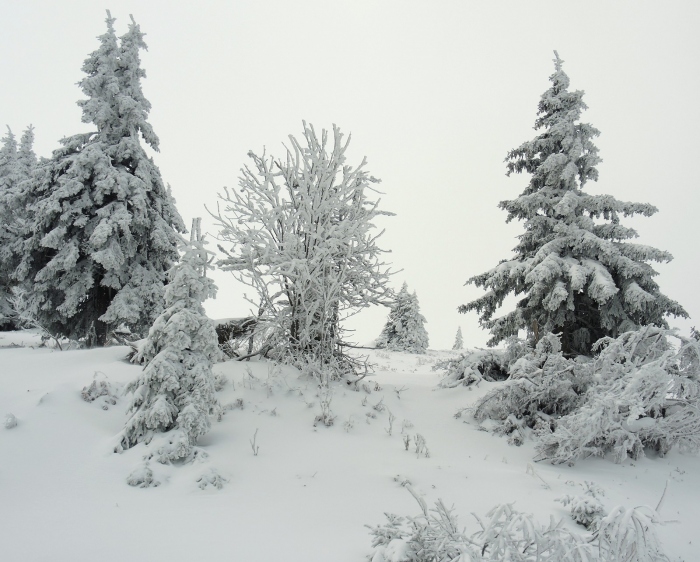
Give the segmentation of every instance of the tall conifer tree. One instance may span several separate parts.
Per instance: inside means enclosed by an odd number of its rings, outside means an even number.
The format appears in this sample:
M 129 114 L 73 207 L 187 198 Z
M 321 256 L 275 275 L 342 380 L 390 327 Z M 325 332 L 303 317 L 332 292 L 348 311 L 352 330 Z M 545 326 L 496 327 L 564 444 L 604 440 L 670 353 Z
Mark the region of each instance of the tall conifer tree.
M 423 354 L 427 350 L 429 341 L 427 332 L 424 325 L 426 321 L 421 313 L 416 293 L 410 294 L 406 283 L 404 283 L 401 290 L 397 295 L 384 328 L 377 342 L 377 347 L 385 347 L 389 350 Z
M 484 296 L 459 308 L 459 312 L 476 311 L 483 326 L 491 331 L 490 345 L 494 345 L 523 329 L 529 330 L 536 339 L 545 332 L 561 332 L 563 350 L 569 354 L 589 353 L 593 342 L 604 336 L 616 337 L 620 333 L 645 325 L 667 326 L 665 315 L 687 317 L 685 310 L 676 302 L 662 294 L 653 278 L 657 274 L 648 262 L 667 262 L 673 258 L 668 252 L 626 241 L 637 236 L 636 230 L 620 225 L 620 218 L 639 214 L 650 217 L 658 210 L 650 204 L 622 202 L 609 195 L 590 195 L 583 191 L 586 181 L 598 179 L 597 164 L 601 161 L 593 140 L 600 132 L 589 124 L 579 122 L 584 109 L 583 91 L 569 91 L 569 79 L 562 69 L 562 61 L 555 51 L 555 72 L 550 76 L 551 86 L 541 97 L 535 129 L 541 131 L 536 138 L 509 152 L 506 159 L 508 174 L 526 172 L 532 175 L 528 186 L 517 199 L 501 202 L 499 206 L 508 212 L 507 223 L 514 219 L 523 220 L 525 231 L 519 238 L 514 257 L 503 261 L 492 270 L 472 278 L 467 282 L 488 290 Z M 522 296 L 513 312 L 494 318 L 505 297 L 511 293 Z
M 0 152 L 0 327 L 7 329 L 12 327 L 9 319 L 11 315 L 11 309 L 7 299 L 10 295 L 11 282 L 10 277 L 11 270 L 9 257 L 4 250 L 13 237 L 12 225 L 13 221 L 12 217 L 14 192 L 17 181 L 17 145 L 16 138 L 8 126 L 8 133 L 1 139 Z
M 37 159 L 33 149 L 34 133 L 31 124 L 24 132 L 18 145 L 14 136 L 9 128 L 0 148 L 0 327 L 12 329 L 16 327 L 13 321 L 14 311 L 8 299 L 12 297 L 11 288 L 17 284 L 14 275 L 18 260 L 16 251 L 21 243 L 21 234 L 26 224 L 28 199 L 27 190 L 37 166 Z
M 83 112 L 82 121 L 96 126 L 96 131 L 64 138 L 50 160 L 45 163 L 32 184 L 30 215 L 17 274 L 27 284 L 29 309 L 50 332 L 73 338 L 85 337 L 99 344 L 103 343 L 110 328 L 123 324 L 138 332 L 145 331 L 162 309 L 165 273 L 177 259 L 178 232 L 184 232 L 185 228 L 157 167 L 141 145 L 140 137 L 157 152 L 158 139 L 147 120 L 150 105 L 143 95 L 139 81 L 146 75 L 140 65 L 139 50 L 146 48 L 139 26 L 132 20 L 128 32 L 118 41 L 114 28 L 114 20 L 108 12 L 106 33 L 99 37 L 100 47 L 84 61 L 83 70 L 86 75 L 79 84 L 87 98 L 78 102 Z

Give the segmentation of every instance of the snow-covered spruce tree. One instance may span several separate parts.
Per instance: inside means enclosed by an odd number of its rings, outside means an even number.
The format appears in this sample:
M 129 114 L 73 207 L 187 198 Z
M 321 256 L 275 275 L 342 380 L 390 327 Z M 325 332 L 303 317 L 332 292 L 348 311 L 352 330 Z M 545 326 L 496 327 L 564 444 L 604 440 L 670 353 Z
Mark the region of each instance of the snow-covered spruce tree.
M 34 132 L 30 125 L 23 134 L 18 148 L 14 135 L 9 128 L 0 148 L 0 327 L 6 326 L 11 327 L 13 323 L 8 320 L 14 314 L 7 300 L 11 295 L 10 289 L 16 284 L 12 275 L 18 263 L 14 253 L 20 241 L 20 236 L 26 217 L 27 200 L 26 195 L 27 185 L 37 165 L 37 160 L 33 148 Z
M 215 328 L 206 315 L 202 304 L 205 299 L 215 296 L 216 287 L 213 281 L 206 277 L 206 268 L 212 254 L 205 249 L 197 224 L 193 229 L 193 236 L 189 244 L 183 244 L 184 256 L 168 272 L 169 282 L 165 289 L 165 308 L 151 328 L 142 354 L 147 363 L 140 376 L 126 387 L 126 392 L 134 392 L 129 407 L 130 416 L 120 436 L 119 450 L 127 449 L 140 442 L 150 443 L 156 433 L 167 433 L 154 447 L 157 460 L 167 462 L 188 457 L 198 438 L 207 432 L 210 426 L 210 415 L 218 409 L 211 364 L 220 356 Z
M 139 81 L 146 75 L 140 66 L 139 50 L 146 47 L 139 26 L 132 20 L 127 33 L 118 41 L 109 11 L 106 33 L 99 37 L 100 47 L 84 61 L 83 71 L 87 74 L 79 84 L 87 98 L 78 102 L 83 112 L 82 121 L 96 125 L 96 131 L 64 138 L 50 160 L 43 164 L 32 182 L 29 198 L 31 202 L 16 275 L 26 286 L 30 311 L 51 333 L 102 345 L 111 328 L 124 324 L 137 333 L 145 331 L 162 309 L 165 273 L 178 258 L 178 233 L 186 231 L 168 189 L 164 185 L 157 167 L 141 146 L 140 135 L 153 150 L 158 150 L 158 139 L 147 121 L 150 104 L 143 95 Z
M 458 308 L 460 312 L 477 311 L 482 326 L 492 331 L 489 345 L 495 345 L 522 329 L 530 331 L 535 341 L 546 332 L 560 332 L 565 354 L 590 354 L 592 343 L 605 336 L 613 337 L 643 325 L 667 326 L 665 315 L 687 317 L 687 313 L 679 304 L 662 294 L 653 278 L 657 274 L 648 262 L 666 262 L 672 259 L 670 253 L 626 241 L 637 236 L 635 230 L 620 225 L 620 218 L 639 214 L 649 217 L 658 210 L 650 204 L 621 202 L 609 195 L 589 195 L 582 190 L 588 180 L 598 180 L 598 150 L 592 141 L 600 132 L 590 125 L 579 121 L 584 105 L 582 91 L 569 91 L 569 79 L 562 69 L 562 61 L 555 52 L 555 71 L 550 78 L 552 85 L 541 97 L 535 129 L 542 131 L 536 138 L 509 152 L 506 159 L 508 174 L 526 172 L 531 174 L 529 185 L 517 199 L 501 202 L 499 206 L 508 212 L 507 223 L 514 219 L 524 221 L 524 232 L 519 238 L 514 257 L 503 261 L 491 270 L 467 281 L 488 291 L 484 296 Z M 493 318 L 506 296 L 511 293 L 522 296 L 515 310 L 503 316 Z
M 415 292 L 411 295 L 405 282 L 401 290 L 396 296 L 395 302 L 392 304 L 390 313 L 386 323 L 376 343 L 377 347 L 385 348 L 395 351 L 401 351 L 422 354 L 428 349 L 428 335 L 424 325 L 426 321 L 420 312 L 418 300 Z
M 219 262 L 221 269 L 233 272 L 237 279 L 255 289 L 257 296 L 252 303 L 259 312 L 257 350 L 301 366 L 315 363 L 335 377 L 351 367 L 348 356 L 342 353 L 341 319 L 373 304 L 387 304 L 392 294 L 388 286 L 389 272 L 380 259 L 381 253 L 372 221 L 378 216 L 391 214 L 378 209 L 379 202 L 369 199 L 373 184 L 379 182 L 365 170 L 366 159 L 355 168 L 346 162 L 346 152 L 349 142 L 335 125 L 330 136 L 325 129 L 319 137 L 313 127 L 304 123 L 304 136 L 301 142 L 291 135 L 285 158 L 279 159 L 249 152 L 253 165 L 243 168 L 238 189 L 225 191 L 221 198 L 225 204 L 214 215 L 220 226 L 220 239 L 228 243 L 228 248 L 219 247 L 227 256 Z
M 458 328 L 455 339 L 452 349 L 457 351 L 463 349 L 464 345 L 461 327 L 458 327 Z
M 10 293 L 10 267 L 8 258 L 3 249 L 13 237 L 11 225 L 13 221 L 12 216 L 12 201 L 16 182 L 17 142 L 12 132 L 8 126 L 8 132 L 2 139 L 0 149 L 0 328 L 9 329 L 12 325 L 10 319 L 12 312 L 8 300 Z

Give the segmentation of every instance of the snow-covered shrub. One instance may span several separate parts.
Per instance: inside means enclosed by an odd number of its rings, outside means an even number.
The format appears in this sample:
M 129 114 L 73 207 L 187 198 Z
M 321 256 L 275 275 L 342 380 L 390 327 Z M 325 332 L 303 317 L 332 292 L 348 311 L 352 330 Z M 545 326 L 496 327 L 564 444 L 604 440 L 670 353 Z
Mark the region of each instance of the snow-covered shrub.
M 599 497 L 604 492 L 600 488 L 591 482 L 586 481 L 583 485 L 584 493 L 575 495 L 567 494 L 555 500 L 569 507 L 571 516 L 576 523 L 581 525 L 590 530 L 596 529 L 600 520 L 606 515 L 605 509 Z
M 517 431 L 513 441 L 519 445 L 529 429 L 549 424 L 558 417 L 568 414 L 579 407 L 592 380 L 585 362 L 565 358 L 562 353 L 559 338 L 552 334 L 547 334 L 540 339 L 535 348 L 512 363 L 509 368 L 510 378 L 480 399 L 474 406 L 474 418 L 478 421 L 492 420 L 498 423 L 493 427 L 499 434 L 510 434 Z
M 216 392 L 222 391 L 228 383 L 229 381 L 226 376 L 220 373 L 216 373 L 214 376 L 214 388 Z
M 656 512 L 647 507 L 640 507 L 627 509 L 618 505 L 599 521 L 595 538 L 599 547 L 600 559 L 606 562 L 668 562 L 669 558 L 664 554 L 656 532 L 656 526 L 661 523 Z
M 83 387 L 81 394 L 83 400 L 90 403 L 95 402 L 98 398 L 102 398 L 102 407 L 105 411 L 108 409 L 109 405 L 116 405 L 118 399 L 117 392 L 112 386 L 103 373 L 95 373 L 94 378 L 90 385 Z M 98 376 L 105 377 L 98 380 Z
M 519 358 L 531 351 L 526 342 L 515 338 L 509 338 L 505 349 L 493 350 L 476 349 L 468 351 L 456 358 L 438 362 L 433 366 L 432 370 L 445 370 L 446 373 L 438 385 L 443 388 L 450 388 L 461 385 L 467 386 L 484 380 L 488 381 L 505 380 L 510 376 L 509 370 L 512 364 Z
M 210 415 L 218 411 L 212 364 L 219 356 L 218 340 L 215 330 L 205 313 L 202 303 L 206 298 L 215 295 L 216 288 L 212 280 L 204 275 L 209 259 L 203 241 L 194 238 L 189 244 L 184 244 L 184 256 L 168 273 L 170 281 L 166 288 L 165 310 L 155 321 L 143 350 L 143 356 L 147 363 L 139 377 L 127 385 L 126 391 L 134 394 L 129 406 L 130 417 L 120 435 L 120 449 L 126 449 L 140 442 L 150 442 L 155 432 L 168 432 L 167 438 L 163 440 L 157 453 L 159 462 L 167 462 L 188 457 L 197 439 L 210 429 Z
M 483 380 L 505 380 L 508 376 L 507 371 L 504 367 L 502 360 L 502 353 L 498 350 L 487 350 L 478 349 L 468 351 L 457 358 L 440 361 L 433 366 L 432 370 L 445 370 L 446 372 L 438 385 L 443 388 L 451 388 L 462 385 L 467 386 L 478 383 Z
M 653 327 L 647 327 L 640 330 L 626 333 L 615 339 L 606 338 L 597 344 L 602 350 L 596 359 L 587 365 L 595 379 L 595 384 L 591 385 L 581 407 L 558 420 L 552 432 L 550 428 L 543 428 L 537 448 L 540 459 L 548 459 L 552 462 L 573 464 L 578 459 L 593 455 L 602 456 L 610 452 L 617 463 L 628 457 L 637 458 L 643 455 L 645 448 L 651 448 L 663 456 L 676 445 L 687 450 L 697 451 L 700 447 L 700 343 L 680 336 L 675 332 Z M 676 347 L 669 343 L 668 338 L 675 338 L 680 341 Z
M 5 416 L 4 425 L 5 429 L 11 429 L 16 427 L 18 423 L 18 421 L 15 415 L 11 413 L 9 413 Z
M 459 526 L 452 509 L 446 507 L 442 500 L 437 500 L 434 510 L 428 510 L 422 498 L 417 497 L 422 513 L 414 517 L 402 517 L 386 513 L 387 523 L 370 528 L 373 551 L 367 558 L 373 562 L 626 562 L 665 562 L 669 560 L 663 553 L 655 531 L 655 526 L 660 523 L 655 513 L 647 508 L 626 509 L 619 507 L 600 520 L 597 530 L 592 533 L 576 533 L 565 528 L 562 521 L 556 521 L 552 516 L 547 526 L 535 521 L 532 516 L 515 510 L 512 504 L 497 505 L 482 518 L 474 514 L 480 528 L 471 534 Z
M 149 466 L 148 462 L 144 462 L 131 472 L 127 479 L 127 484 L 131 486 L 143 488 L 156 487 L 160 485 L 160 481 L 155 478 L 153 472 Z
M 40 322 L 35 314 L 31 309 L 28 303 L 28 294 L 25 288 L 20 286 L 13 286 L 8 295 L 5 295 L 3 299 L 7 305 L 6 309 L 7 315 L 0 318 L 0 321 L 7 321 L 17 328 L 29 328 L 37 330 L 40 334 L 41 340 L 43 346 L 49 347 L 49 342 L 53 342 L 53 347 L 62 351 L 65 340 L 59 337 Z M 79 346 L 78 342 L 71 341 L 68 343 Z
M 424 325 L 426 321 L 420 311 L 419 305 L 416 293 L 410 294 L 406 283 L 404 283 L 393 304 L 387 321 L 376 343 L 377 348 L 386 348 L 390 350 L 421 354 L 427 351 L 429 339 Z
M 518 444 L 535 428 L 539 441 L 537 445 L 539 460 L 548 459 L 555 463 L 573 463 L 579 458 L 612 452 L 617 463 L 630 456 L 638 459 L 648 447 L 663 455 L 676 445 L 689 450 L 700 450 L 700 343 L 662 328 L 646 327 L 620 335 L 617 339 L 603 338 L 593 348 L 599 353 L 594 359 L 579 357 L 572 359 L 564 356 L 557 336 L 549 333 L 542 337 L 534 350 L 513 362 L 508 368 L 509 379 L 485 395 L 473 407 L 474 418 L 498 433 L 510 435 L 511 443 Z M 679 343 L 672 345 L 668 338 L 676 338 Z
M 569 531 L 552 519 L 547 526 L 539 525 L 530 515 L 518 512 L 509 504 L 495 506 L 483 519 L 476 517 L 481 529 L 470 535 L 459 527 L 452 509 L 447 508 L 442 501 L 438 500 L 434 509 L 429 511 L 424 508 L 421 515 L 406 518 L 386 513 L 387 524 L 370 527 L 374 552 L 367 558 L 373 562 L 433 562 L 437 561 L 474 562 L 500 561 L 521 562 L 591 562 L 597 559 L 594 546 L 587 543 L 584 537 Z
M 445 561 L 456 560 L 463 556 L 463 560 L 479 560 L 477 550 L 470 544 L 469 540 L 459 528 L 452 509 L 446 507 L 442 501 L 438 500 L 434 509 L 429 512 L 422 504 L 423 513 L 415 517 L 400 517 L 393 514 L 385 514 L 387 521 L 384 525 L 366 526 L 371 529 L 373 554 L 367 558 L 373 562 L 431 562 L 435 560 Z
M 512 504 L 502 504 L 491 509 L 483 520 L 477 517 L 481 530 L 471 537 L 478 545 L 484 561 L 537 562 L 586 562 L 594 559 L 594 546 L 588 543 L 585 537 L 565 529 L 561 521 L 556 521 L 552 516 L 547 526 L 536 522 L 531 515 L 520 512 L 514 509 Z
M 211 486 L 219 490 L 223 488 L 228 481 L 229 480 L 219 474 L 217 470 L 212 468 L 205 473 L 200 476 L 197 480 L 198 485 L 200 489 L 204 489 Z

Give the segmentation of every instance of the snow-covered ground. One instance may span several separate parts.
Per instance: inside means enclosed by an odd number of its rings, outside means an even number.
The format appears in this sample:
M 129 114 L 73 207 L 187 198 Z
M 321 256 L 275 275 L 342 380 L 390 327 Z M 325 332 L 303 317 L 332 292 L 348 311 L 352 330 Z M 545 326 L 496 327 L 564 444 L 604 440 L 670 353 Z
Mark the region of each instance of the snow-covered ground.
M 31 332 L 0 333 L 0 422 L 10 413 L 17 417 L 17 427 L 0 430 L 0 558 L 3 562 L 164 560 L 183 561 L 224 559 L 265 561 L 346 562 L 363 560 L 372 551 L 366 524 L 384 523 L 384 512 L 417 516 L 419 505 L 400 483 L 407 478 L 430 506 L 439 497 L 452 506 L 468 532 L 475 530 L 472 512 L 482 516 L 496 504 L 511 502 L 545 524 L 551 515 L 568 520 L 567 510 L 554 498 L 581 491 L 579 484 L 590 480 L 605 490 L 605 507 L 657 505 L 668 480 L 670 485 L 660 513 L 669 523 L 658 530 L 670 560 L 700 560 L 700 539 L 694 536 L 700 520 L 700 458 L 673 451 L 667 458 L 646 458 L 617 465 L 607 459 L 589 459 L 572 467 L 533 463 L 533 443 L 517 447 L 478 429 L 466 416 L 453 416 L 489 389 L 489 382 L 471 391 L 462 387 L 435 390 L 440 375 L 430 369 L 435 362 L 454 353 L 431 351 L 423 356 L 381 351 L 368 352 L 377 370 L 358 391 L 336 385 L 330 406 L 336 420 L 330 428 L 313 422 L 321 410 L 316 386 L 292 369 L 265 362 L 225 362 L 214 368 L 228 380 L 218 397 L 226 412 L 199 444 L 209 456 L 182 466 L 149 465 L 162 485 L 144 489 L 128 486 L 126 477 L 143 463 L 144 445 L 139 445 L 121 454 L 114 454 L 115 436 L 124 425 L 127 399 L 120 394 L 124 384 L 136 377 L 141 368 L 125 362 L 127 347 L 61 351 L 28 347 L 39 342 Z M 116 400 L 104 395 L 89 403 L 80 392 L 94 380 L 107 382 Z M 217 473 L 228 480 L 221 490 L 211 485 L 201 489 L 199 479 Z M 415 454 L 415 435 L 424 437 L 430 456 Z M 404 435 L 412 437 L 408 452 L 405 448 Z

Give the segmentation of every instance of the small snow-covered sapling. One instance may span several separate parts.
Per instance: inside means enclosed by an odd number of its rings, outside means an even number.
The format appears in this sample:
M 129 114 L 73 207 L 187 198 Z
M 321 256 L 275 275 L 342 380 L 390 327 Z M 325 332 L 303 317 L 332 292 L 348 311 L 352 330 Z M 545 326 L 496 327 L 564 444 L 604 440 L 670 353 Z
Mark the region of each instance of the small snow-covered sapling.
M 219 474 L 217 470 L 212 467 L 209 471 L 201 475 L 197 480 L 198 485 L 200 489 L 204 489 L 209 486 L 213 486 L 217 489 L 222 489 L 225 484 L 228 480 Z
M 151 487 L 156 487 L 160 485 L 159 481 L 155 479 L 153 472 L 150 468 L 148 462 L 146 461 L 135 469 L 127 478 L 127 484 L 134 487 L 146 488 Z

